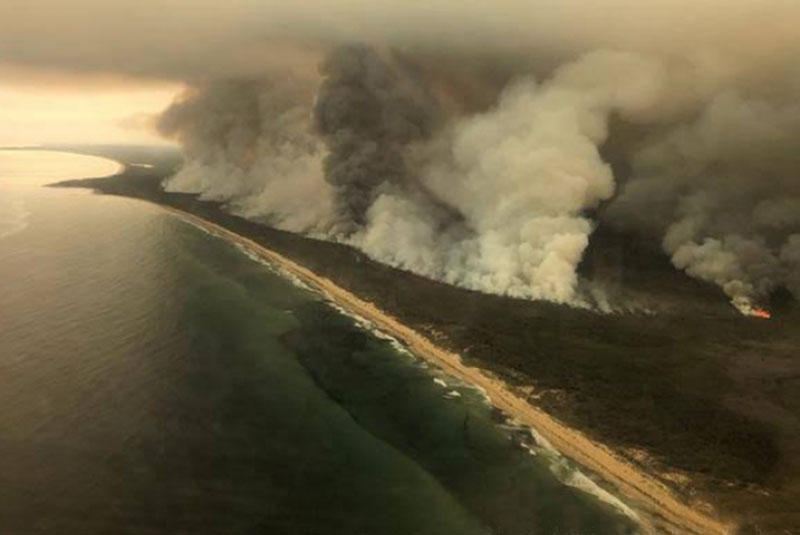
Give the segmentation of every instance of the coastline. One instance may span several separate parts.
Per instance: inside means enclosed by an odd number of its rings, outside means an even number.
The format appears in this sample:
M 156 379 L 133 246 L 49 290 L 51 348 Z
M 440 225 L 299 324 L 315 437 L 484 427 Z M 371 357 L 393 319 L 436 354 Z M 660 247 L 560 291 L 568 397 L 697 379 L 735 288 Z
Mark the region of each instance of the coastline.
M 636 502 L 638 510 L 650 517 L 641 524 L 646 533 L 656 533 L 656 529 L 678 534 L 719 535 L 730 533 L 732 527 L 689 506 L 657 479 L 619 456 L 606 446 L 592 440 L 576 429 L 569 427 L 539 408 L 535 407 L 514 391 L 512 387 L 489 372 L 463 363 L 460 355 L 443 349 L 421 334 L 400 322 L 388 313 L 339 286 L 330 280 L 252 240 L 194 214 L 170 206 L 148 201 L 182 220 L 244 247 L 296 277 L 347 311 L 370 321 L 380 330 L 398 339 L 416 354 L 439 367 L 446 372 L 485 391 L 495 406 L 523 424 L 531 427 L 560 452 L 580 465 L 598 474 L 605 481 L 615 486 L 622 495 Z
M 796 397 L 800 366 L 795 348 L 800 347 L 800 305 L 776 301 L 771 322 L 755 321 L 740 315 L 711 287 L 677 272 L 668 260 L 631 237 L 599 228 L 585 257 L 585 276 L 624 286 L 628 298 L 652 304 L 659 314 L 621 313 L 599 317 L 596 313 L 549 303 L 479 293 L 432 280 L 375 261 L 351 246 L 284 231 L 228 212 L 222 203 L 203 199 L 192 193 L 164 193 L 160 182 L 183 162 L 178 150 L 124 146 L 52 146 L 54 150 L 107 157 L 126 166 L 123 172 L 114 176 L 65 180 L 48 186 L 87 189 L 94 193 L 147 201 L 155 209 L 172 208 L 211 223 L 273 251 L 389 314 L 400 323 L 494 380 L 499 380 L 523 404 L 531 404 L 561 425 L 578 432 L 653 484 L 659 499 L 663 493 L 711 523 L 711 527 L 683 528 L 692 523 L 674 519 L 645 486 L 638 501 L 601 468 L 595 474 L 613 494 L 621 497 L 643 517 L 649 512 L 658 533 L 743 533 L 794 534 L 800 524 L 800 456 L 800 398 Z M 595 463 L 583 461 L 586 471 Z

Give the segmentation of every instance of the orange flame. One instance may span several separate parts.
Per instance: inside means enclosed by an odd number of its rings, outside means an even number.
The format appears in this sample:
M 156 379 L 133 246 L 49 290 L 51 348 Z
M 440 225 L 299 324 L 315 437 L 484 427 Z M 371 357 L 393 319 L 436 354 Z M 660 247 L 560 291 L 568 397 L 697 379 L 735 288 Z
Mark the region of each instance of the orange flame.
M 770 319 L 772 314 L 768 311 L 764 309 L 760 308 L 754 308 L 750 311 L 752 316 L 764 319 Z

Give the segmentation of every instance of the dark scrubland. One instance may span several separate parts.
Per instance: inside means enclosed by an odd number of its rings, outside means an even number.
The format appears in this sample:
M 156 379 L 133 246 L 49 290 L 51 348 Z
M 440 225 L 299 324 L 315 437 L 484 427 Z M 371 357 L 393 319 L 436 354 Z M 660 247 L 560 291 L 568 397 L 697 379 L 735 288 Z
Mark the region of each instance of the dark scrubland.
M 729 305 L 719 290 L 676 271 L 656 245 L 601 227 L 595 232 L 581 268 L 585 277 L 602 282 L 614 301 L 629 307 L 624 311 L 607 314 L 565 306 L 485 294 L 457 288 L 378 263 L 350 247 L 285 232 L 229 214 L 217 203 L 200 201 L 193 195 L 162 192 L 159 182 L 181 164 L 177 151 L 162 148 L 62 147 L 57 148 L 112 158 L 126 165 L 125 171 L 115 177 L 66 181 L 57 185 L 90 188 L 102 193 L 142 199 L 184 210 L 230 229 L 288 257 L 374 304 L 472 363 L 503 378 L 528 396 L 531 402 L 614 449 L 652 473 L 688 498 L 711 502 L 723 516 L 742 522 L 742 533 L 800 533 L 800 306 L 780 291 L 771 299 L 772 320 L 745 318 Z M 130 163 L 149 163 L 153 168 L 136 167 Z

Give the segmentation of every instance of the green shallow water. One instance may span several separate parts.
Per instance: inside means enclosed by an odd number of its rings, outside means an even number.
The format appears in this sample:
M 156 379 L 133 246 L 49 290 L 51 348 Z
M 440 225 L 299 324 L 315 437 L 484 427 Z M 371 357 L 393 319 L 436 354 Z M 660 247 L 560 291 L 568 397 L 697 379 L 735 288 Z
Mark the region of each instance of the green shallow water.
M 563 484 L 552 473 L 553 457 L 541 449 L 536 457 L 518 445 L 525 432 L 510 426 L 476 391 L 453 381 L 338 312 L 318 296 L 292 284 L 235 247 L 144 203 L 38 186 L 68 168 L 74 177 L 91 174 L 98 161 L 63 155 L 0 155 L 0 299 L 0 533 L 313 534 L 632 534 L 630 521 L 586 493 Z

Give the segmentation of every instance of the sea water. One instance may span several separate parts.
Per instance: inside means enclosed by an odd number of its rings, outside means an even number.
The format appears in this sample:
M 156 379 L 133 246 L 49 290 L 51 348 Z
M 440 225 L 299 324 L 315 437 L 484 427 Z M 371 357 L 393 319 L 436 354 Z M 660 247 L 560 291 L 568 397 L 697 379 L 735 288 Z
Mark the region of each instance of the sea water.
M 454 380 L 342 311 L 225 240 L 203 232 L 155 206 L 131 200 L 43 186 L 59 179 L 110 174 L 119 167 L 112 162 L 84 156 L 29 151 L 0 153 L 0 534 L 314 534 L 381 535 L 557 534 L 594 535 L 634 533 L 635 528 L 623 509 L 586 492 L 594 484 L 568 464 L 492 408 L 482 393 Z

